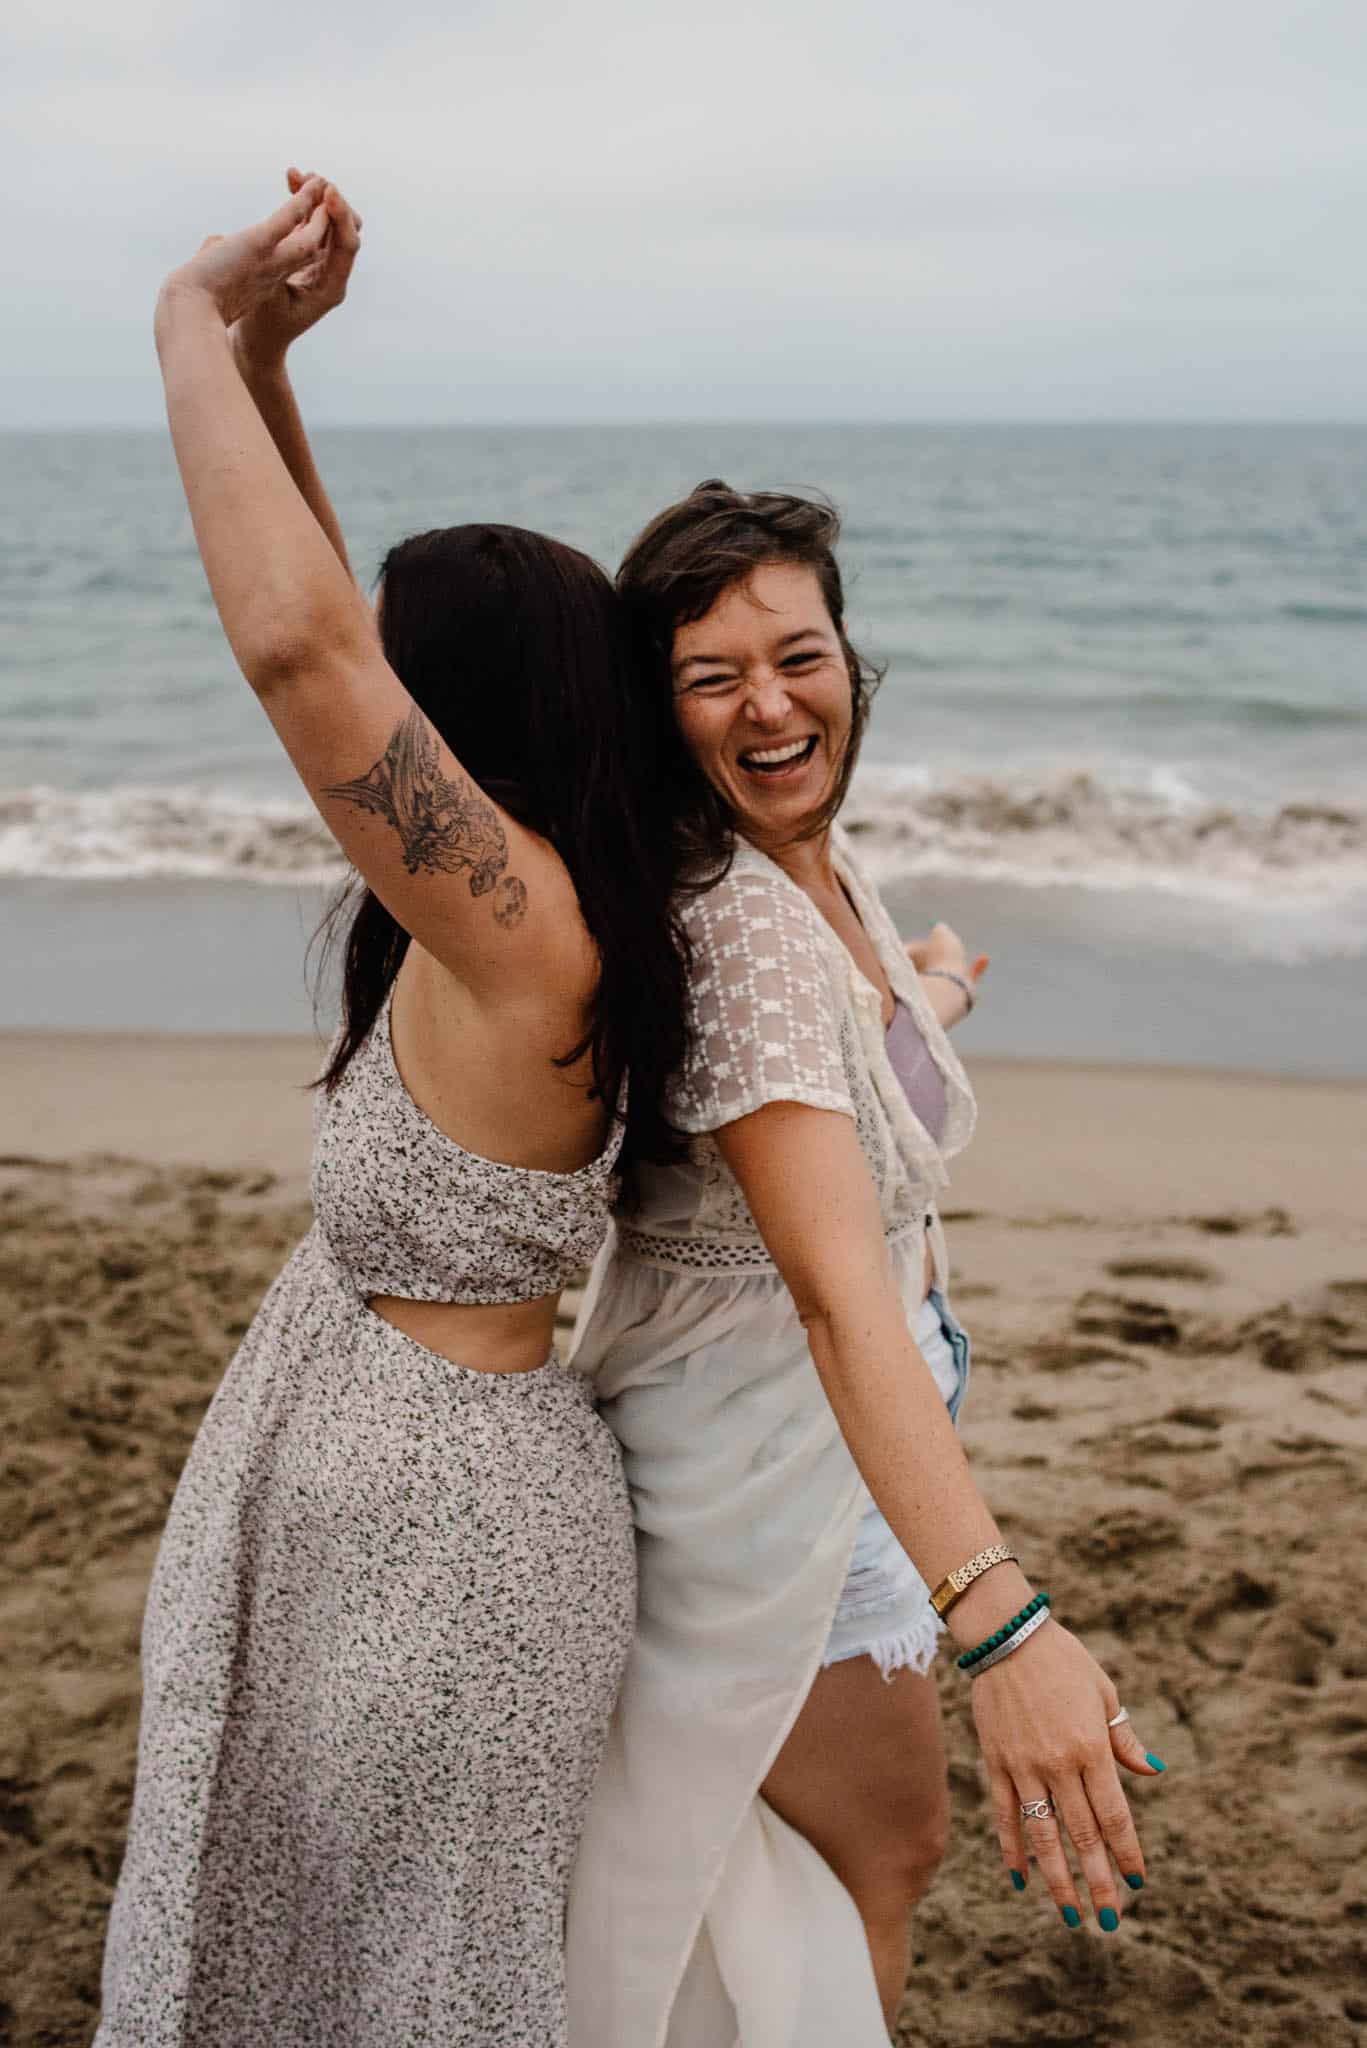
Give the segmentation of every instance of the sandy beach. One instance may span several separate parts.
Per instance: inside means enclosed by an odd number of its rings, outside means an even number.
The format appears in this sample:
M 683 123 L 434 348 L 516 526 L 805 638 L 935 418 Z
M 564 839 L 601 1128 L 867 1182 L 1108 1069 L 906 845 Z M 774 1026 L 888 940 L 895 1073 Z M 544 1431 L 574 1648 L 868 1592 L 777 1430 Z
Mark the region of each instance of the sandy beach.
M 1065 1931 L 1037 1880 L 1017 1899 L 1001 1871 L 958 1672 L 941 1660 L 952 1747 L 956 1829 L 943 1875 L 917 1918 L 902 2040 L 929 2048 L 1076 2043 L 1162 2048 L 1188 2035 L 1210 2044 L 1354 2043 L 1367 2021 L 1367 1090 L 1331 1082 L 976 1060 L 983 1119 L 947 1206 L 958 1306 L 976 1341 L 964 1432 L 985 1488 L 1032 1574 L 1114 1674 L 1144 1742 L 1168 1762 L 1165 1778 L 1134 1790 L 1150 1873 L 1117 1935 Z M 0 1599 L 5 1675 L 0 1745 L 0 2042 L 19 2048 L 77 2048 L 94 2032 L 102 1936 L 133 1779 L 141 1606 L 163 1516 L 198 1418 L 261 1295 L 307 1220 L 308 1040 L 9 1035 L 0 1039 L 0 1200 L 6 1365 Z

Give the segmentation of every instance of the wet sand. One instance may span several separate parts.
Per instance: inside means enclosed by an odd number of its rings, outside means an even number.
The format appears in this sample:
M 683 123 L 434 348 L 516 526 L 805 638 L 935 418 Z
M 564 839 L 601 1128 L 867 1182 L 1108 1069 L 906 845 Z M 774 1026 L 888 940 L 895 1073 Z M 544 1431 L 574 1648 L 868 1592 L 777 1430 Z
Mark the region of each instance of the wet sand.
M 963 1423 L 980 1477 L 1032 1574 L 1115 1675 L 1143 1740 L 1169 1763 L 1166 1778 L 1135 1790 L 1151 1877 L 1116 1936 L 1065 1930 L 1036 1882 L 1018 1899 L 1001 1872 L 959 1675 L 942 1659 L 953 1759 L 956 1828 L 943 1874 L 917 1918 L 903 2039 L 933 2048 L 1074 2042 L 1164 2048 L 1188 2033 L 1212 2044 L 1352 2043 L 1367 2024 L 1367 1091 L 1332 1084 L 1137 1069 L 975 1062 L 984 1118 L 948 1205 L 957 1306 L 975 1334 L 975 1377 Z M 101 1944 L 133 1776 L 141 1605 L 161 1523 L 197 1419 L 258 1300 L 307 1220 L 308 1041 L 0 1037 L 0 1266 L 5 1344 L 0 1631 L 5 1641 L 0 1761 L 0 2041 L 22 2048 L 75 2048 L 94 2032 Z

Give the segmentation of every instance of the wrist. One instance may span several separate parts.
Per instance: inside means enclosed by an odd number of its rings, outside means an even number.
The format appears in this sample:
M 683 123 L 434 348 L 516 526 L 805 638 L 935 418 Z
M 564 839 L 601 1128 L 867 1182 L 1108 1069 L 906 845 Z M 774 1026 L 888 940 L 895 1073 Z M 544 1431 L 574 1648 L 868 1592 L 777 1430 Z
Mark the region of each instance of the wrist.
M 287 342 L 264 349 L 258 344 L 254 346 L 243 337 L 240 324 L 229 331 L 235 362 L 245 382 L 261 385 L 285 380 L 286 375 Z
M 922 980 L 934 983 L 932 1003 L 944 1024 L 949 1025 L 963 1020 L 975 1007 L 976 995 L 968 973 L 946 967 L 932 965 L 920 970 Z
M 159 344 L 172 329 L 193 326 L 205 326 L 224 330 L 222 313 L 215 299 L 202 285 L 183 278 L 176 272 L 172 272 L 163 283 L 157 298 L 154 316 L 154 332 Z
M 965 997 L 945 980 L 932 980 L 926 992 L 931 1007 L 944 1030 L 951 1031 L 969 1015 L 972 1006 Z
M 1013 1562 L 995 1566 L 976 1581 L 955 1601 L 946 1618 L 946 1625 L 960 1650 L 972 1649 L 1016 1613 L 1031 1599 L 1033 1590 L 1020 1566 Z
M 978 1647 L 980 1653 L 966 1665 L 964 1652 L 956 1661 L 958 1669 L 975 1688 L 982 1681 L 989 1680 L 994 1672 L 1021 1656 L 1029 1656 L 1041 1638 L 1052 1634 L 1058 1626 L 1046 1604 L 1037 1606 L 1032 1603 L 1001 1627 L 1001 1641 L 994 1647 L 989 1647 L 991 1638 Z

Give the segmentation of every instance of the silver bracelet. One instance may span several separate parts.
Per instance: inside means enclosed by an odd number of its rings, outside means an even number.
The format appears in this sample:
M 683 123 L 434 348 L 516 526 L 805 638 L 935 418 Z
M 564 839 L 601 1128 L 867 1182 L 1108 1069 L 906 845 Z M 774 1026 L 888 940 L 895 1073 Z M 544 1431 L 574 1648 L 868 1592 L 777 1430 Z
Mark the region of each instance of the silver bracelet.
M 1051 1618 L 1048 1606 L 1040 1609 L 1007 1640 L 972 1667 L 970 1678 L 975 1679 L 982 1673 L 1015 1652 Z
M 954 984 L 964 993 L 970 1014 L 975 1005 L 976 997 L 972 984 L 966 977 L 952 970 L 930 967 L 919 970 L 922 979 L 934 977 L 943 978 Z

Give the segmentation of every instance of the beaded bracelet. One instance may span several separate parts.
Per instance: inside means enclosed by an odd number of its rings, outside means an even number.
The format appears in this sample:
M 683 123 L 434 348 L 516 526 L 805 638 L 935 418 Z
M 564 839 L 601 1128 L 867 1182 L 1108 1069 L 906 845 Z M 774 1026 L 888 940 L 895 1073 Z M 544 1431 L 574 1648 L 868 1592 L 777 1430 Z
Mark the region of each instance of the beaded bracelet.
M 981 1643 L 956 1658 L 957 1665 L 961 1670 L 970 1671 L 992 1652 L 1001 1647 L 1038 1613 L 1050 1607 L 1050 1597 L 1047 1591 L 1041 1591 L 1021 1610 Z
M 968 1673 L 970 1680 L 974 1680 L 1021 1648 L 1051 1617 L 1048 1605 L 1041 1607 L 999 1646 L 980 1659 Z

